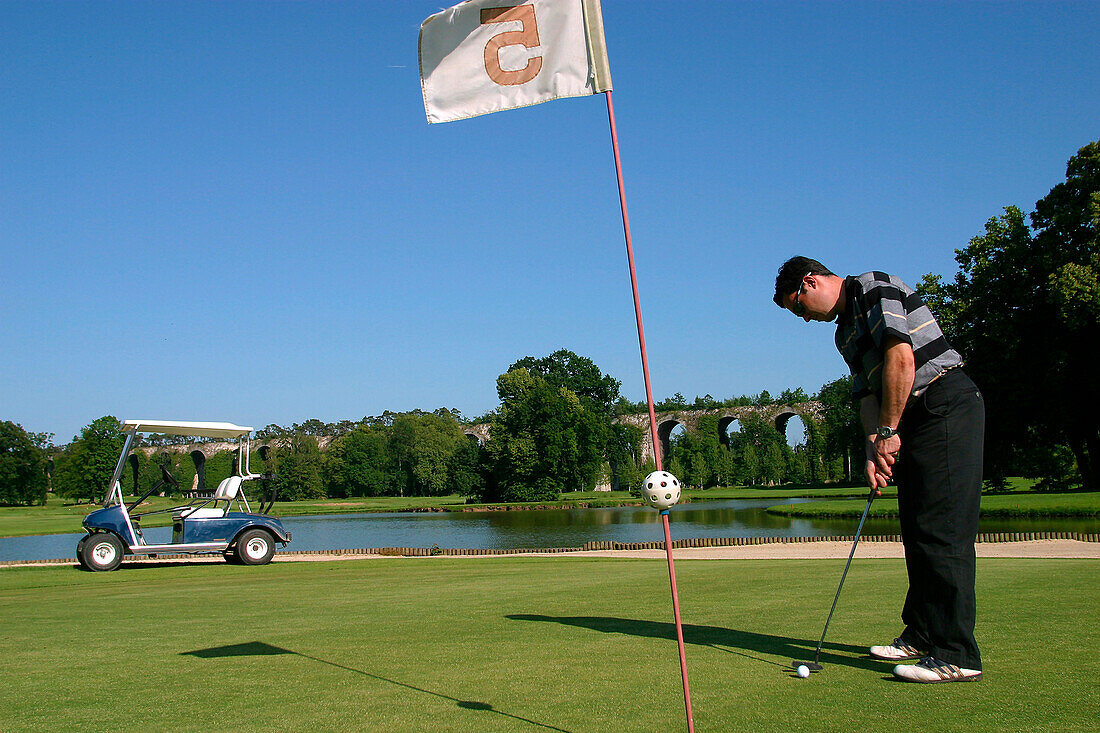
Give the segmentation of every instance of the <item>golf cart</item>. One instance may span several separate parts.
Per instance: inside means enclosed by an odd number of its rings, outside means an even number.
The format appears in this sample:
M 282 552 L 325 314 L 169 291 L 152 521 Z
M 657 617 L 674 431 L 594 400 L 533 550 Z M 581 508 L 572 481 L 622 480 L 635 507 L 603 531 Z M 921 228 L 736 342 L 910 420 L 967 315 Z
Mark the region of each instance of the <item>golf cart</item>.
M 126 438 L 101 509 L 91 512 L 82 523 L 87 534 L 77 544 L 77 560 L 83 568 L 94 571 L 117 570 L 125 554 L 152 556 L 163 554 L 222 554 L 228 562 L 249 565 L 261 565 L 269 562 L 275 551 L 275 542 L 285 546 L 292 538 L 278 519 L 268 515 L 275 500 L 274 491 L 267 499 L 266 512 L 262 499 L 257 514 L 251 511 L 244 490 L 244 483 L 265 477 L 250 472 L 249 453 L 251 428 L 228 423 L 127 420 L 121 425 Z M 128 506 L 124 500 L 120 480 L 138 432 L 237 440 L 236 473 L 223 480 L 210 497 L 192 500 L 190 504 L 144 513 L 134 512 L 147 497 L 166 488 L 178 488 L 178 482 L 165 467 L 161 467 L 162 479 Z M 166 513 L 172 514 L 172 542 L 165 544 L 147 544 L 141 526 L 142 517 Z

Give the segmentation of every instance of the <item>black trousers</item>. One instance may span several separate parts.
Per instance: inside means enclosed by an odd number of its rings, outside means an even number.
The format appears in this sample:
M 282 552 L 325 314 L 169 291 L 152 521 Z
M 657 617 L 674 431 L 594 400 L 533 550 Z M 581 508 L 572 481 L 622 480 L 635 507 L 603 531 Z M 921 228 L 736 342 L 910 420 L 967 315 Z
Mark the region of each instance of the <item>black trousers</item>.
M 919 648 L 928 649 L 938 660 L 969 669 L 981 670 L 981 657 L 974 635 L 976 615 L 975 578 L 975 548 L 981 492 L 985 419 L 984 399 L 975 385 L 960 368 L 947 371 L 907 408 L 899 425 L 901 451 L 895 474 L 898 486 L 899 508 L 909 587 L 901 616 L 906 626 L 901 638 Z

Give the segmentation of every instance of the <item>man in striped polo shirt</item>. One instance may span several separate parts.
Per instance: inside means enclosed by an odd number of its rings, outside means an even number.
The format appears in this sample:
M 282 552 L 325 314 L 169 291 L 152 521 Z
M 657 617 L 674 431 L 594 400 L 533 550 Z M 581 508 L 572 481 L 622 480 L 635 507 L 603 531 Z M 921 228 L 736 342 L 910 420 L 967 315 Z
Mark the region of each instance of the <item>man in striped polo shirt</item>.
M 943 682 L 981 679 L 982 662 L 975 638 L 975 545 L 981 491 L 985 412 L 981 393 L 963 371 L 961 356 L 950 347 L 930 310 L 910 287 L 894 276 L 874 271 L 841 279 L 813 258 L 793 257 L 782 266 L 776 279 L 774 302 L 807 321 L 836 322 L 836 345 L 853 375 L 853 397 L 858 399 L 866 443 L 865 474 L 870 487 L 880 489 L 893 479 L 898 487 L 898 500 L 909 585 L 902 613 L 904 631 L 889 645 L 871 647 L 871 656 L 888 661 L 920 660 L 914 665 L 896 665 L 894 676 L 916 682 Z

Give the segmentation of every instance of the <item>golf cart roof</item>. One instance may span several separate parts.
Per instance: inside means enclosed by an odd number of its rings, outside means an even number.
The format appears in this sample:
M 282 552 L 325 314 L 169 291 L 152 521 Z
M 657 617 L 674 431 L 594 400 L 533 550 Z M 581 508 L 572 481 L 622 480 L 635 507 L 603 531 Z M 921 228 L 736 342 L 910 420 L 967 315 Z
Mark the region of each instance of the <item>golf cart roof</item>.
M 152 420 L 125 420 L 122 425 L 122 431 L 127 432 L 134 432 L 220 438 L 233 438 L 245 436 L 252 432 L 252 428 L 225 422 L 196 422 Z

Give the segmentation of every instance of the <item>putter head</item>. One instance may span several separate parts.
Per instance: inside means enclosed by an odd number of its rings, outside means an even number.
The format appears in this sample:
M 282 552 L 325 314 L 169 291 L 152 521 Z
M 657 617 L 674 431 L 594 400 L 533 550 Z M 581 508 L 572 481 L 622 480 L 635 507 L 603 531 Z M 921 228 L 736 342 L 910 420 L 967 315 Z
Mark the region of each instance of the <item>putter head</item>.
M 811 661 L 793 660 L 791 664 L 792 669 L 796 669 L 800 666 L 806 666 L 812 674 L 813 673 L 823 671 L 823 666 L 819 663 Z

